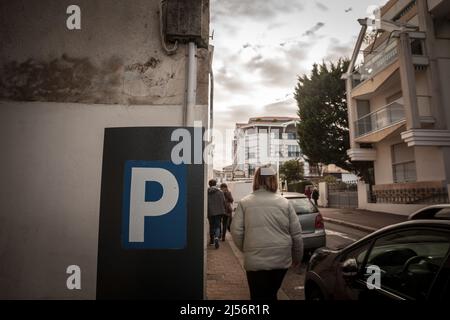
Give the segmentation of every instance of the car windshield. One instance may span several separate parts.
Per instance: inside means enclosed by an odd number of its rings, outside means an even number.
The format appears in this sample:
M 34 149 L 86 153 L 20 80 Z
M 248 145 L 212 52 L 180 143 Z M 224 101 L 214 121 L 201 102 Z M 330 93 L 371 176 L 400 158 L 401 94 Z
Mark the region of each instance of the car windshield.
M 318 210 L 310 200 L 306 198 L 290 198 L 288 199 L 293 206 L 295 210 L 298 214 L 310 213 L 314 213 L 318 212 Z

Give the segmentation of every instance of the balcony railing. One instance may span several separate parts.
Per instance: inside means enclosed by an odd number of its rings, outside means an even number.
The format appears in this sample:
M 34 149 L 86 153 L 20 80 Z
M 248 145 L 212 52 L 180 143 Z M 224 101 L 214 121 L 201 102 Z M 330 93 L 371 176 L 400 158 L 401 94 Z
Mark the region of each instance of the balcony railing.
M 360 137 L 367 134 L 371 133 L 389 126 L 401 121 L 405 119 L 404 107 L 396 101 L 386 106 L 362 117 L 355 122 L 356 133 L 356 137 Z
M 356 72 L 360 74 L 361 78 L 359 80 L 364 81 L 371 78 L 388 66 L 398 58 L 398 49 L 396 41 L 392 41 L 389 45 L 385 46 L 383 43 L 378 49 L 377 47 L 378 52 L 368 55 L 365 59 L 364 63 L 357 68 Z

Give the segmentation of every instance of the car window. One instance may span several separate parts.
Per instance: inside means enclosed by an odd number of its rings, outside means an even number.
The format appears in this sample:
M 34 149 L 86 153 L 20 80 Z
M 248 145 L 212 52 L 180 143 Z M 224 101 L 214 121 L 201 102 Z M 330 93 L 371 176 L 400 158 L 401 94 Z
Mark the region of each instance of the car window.
M 450 220 L 450 208 L 445 208 L 441 209 L 438 213 L 436 213 L 435 217 L 441 219 Z
M 357 262 L 358 266 L 360 270 L 364 263 L 365 258 L 369 250 L 371 243 L 372 242 L 370 242 L 366 244 L 358 247 L 358 248 L 353 249 L 344 255 L 342 262 L 349 259 L 355 259 Z
M 367 266 L 373 265 L 379 267 L 381 271 L 381 286 L 382 288 L 410 299 L 416 299 L 421 300 L 426 298 L 431 285 L 445 259 L 450 247 L 450 237 L 448 233 L 426 229 L 404 231 L 392 234 L 377 239 L 374 244 L 367 260 Z
M 293 207 L 298 214 L 310 213 L 314 213 L 318 212 L 318 210 L 310 200 L 306 198 L 288 198 L 289 202 L 293 205 Z

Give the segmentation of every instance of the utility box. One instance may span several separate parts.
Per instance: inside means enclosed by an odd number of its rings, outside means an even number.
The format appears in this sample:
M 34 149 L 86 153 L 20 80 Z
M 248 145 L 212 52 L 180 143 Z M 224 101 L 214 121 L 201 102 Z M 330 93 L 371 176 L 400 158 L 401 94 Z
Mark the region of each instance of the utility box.
M 202 41 L 202 22 L 203 0 L 167 0 L 166 5 L 166 26 L 165 31 L 167 40 L 173 42 L 177 41 L 182 42 L 188 42 L 193 41 L 198 43 Z

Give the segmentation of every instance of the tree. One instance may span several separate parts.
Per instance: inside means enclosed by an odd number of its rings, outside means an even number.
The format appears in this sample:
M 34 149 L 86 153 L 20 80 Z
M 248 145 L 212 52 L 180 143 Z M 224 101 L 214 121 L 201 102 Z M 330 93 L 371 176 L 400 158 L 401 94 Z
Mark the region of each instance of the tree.
M 345 82 L 341 78 L 348 68 L 350 62 L 346 59 L 341 59 L 336 63 L 330 63 L 314 64 L 310 75 L 300 76 L 294 94 L 297 102 L 300 121 L 297 127 L 299 140 L 299 144 L 306 159 L 310 163 L 334 164 L 344 169 L 355 173 L 368 180 L 368 163 L 351 163 L 347 153 L 350 148 L 347 107 Z
M 289 160 L 284 163 L 280 168 L 280 175 L 282 176 L 283 180 L 287 180 L 288 184 L 292 182 L 299 181 L 303 179 L 304 175 L 304 167 L 303 163 L 297 160 Z

